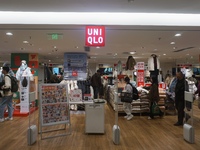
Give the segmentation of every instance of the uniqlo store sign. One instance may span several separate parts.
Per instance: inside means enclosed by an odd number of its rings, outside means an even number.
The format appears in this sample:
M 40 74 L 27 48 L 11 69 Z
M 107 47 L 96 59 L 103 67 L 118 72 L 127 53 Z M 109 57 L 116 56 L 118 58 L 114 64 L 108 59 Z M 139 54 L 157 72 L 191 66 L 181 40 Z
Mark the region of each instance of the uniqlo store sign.
M 105 27 L 103 26 L 86 26 L 86 36 L 85 45 L 88 46 L 92 46 L 99 47 L 97 46 L 101 47 L 105 46 Z

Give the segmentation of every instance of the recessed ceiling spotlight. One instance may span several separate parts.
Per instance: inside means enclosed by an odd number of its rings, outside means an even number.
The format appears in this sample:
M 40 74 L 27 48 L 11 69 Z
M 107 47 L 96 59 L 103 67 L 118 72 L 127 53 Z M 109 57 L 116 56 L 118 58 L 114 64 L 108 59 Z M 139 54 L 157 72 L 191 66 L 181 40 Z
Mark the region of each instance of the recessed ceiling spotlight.
M 11 36 L 14 34 L 10 32 L 7 32 L 6 35 Z
M 48 61 L 51 62 L 51 60 Z
M 182 36 L 180 35 L 182 34 L 178 33 L 174 35 L 177 37 Z
M 133 51 L 129 53 L 132 55 L 136 53 L 136 52 L 137 51 Z
M 176 49 L 176 47 L 173 47 L 173 49 Z
M 167 54 L 162 54 L 165 56 Z
M 58 47 L 54 46 L 52 47 L 55 49 Z
M 74 47 L 77 49 L 80 47 L 76 46 Z
M 175 44 L 175 42 L 171 42 L 170 44 Z
M 23 41 L 24 44 L 30 43 L 27 41 Z
M 99 48 L 101 47 L 97 47 L 95 48 Z

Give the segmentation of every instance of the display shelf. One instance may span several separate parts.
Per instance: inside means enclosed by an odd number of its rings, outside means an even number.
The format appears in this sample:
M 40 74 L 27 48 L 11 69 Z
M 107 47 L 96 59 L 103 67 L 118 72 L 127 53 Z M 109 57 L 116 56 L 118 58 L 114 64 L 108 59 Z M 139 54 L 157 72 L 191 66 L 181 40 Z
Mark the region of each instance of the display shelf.
M 148 101 L 136 100 L 138 101 L 134 101 L 130 104 L 132 104 L 132 113 L 140 113 L 141 116 L 141 113 L 149 112 L 149 103 Z M 115 90 L 114 86 L 110 86 L 110 88 L 106 88 L 110 90 L 106 93 L 109 93 L 109 99 L 106 100 L 110 103 L 110 104 L 114 110 L 116 110 L 114 102 L 115 96 Z M 121 101 L 119 97 L 117 98 L 118 104 L 118 113 L 124 113 L 123 108 L 123 103 L 119 101 Z

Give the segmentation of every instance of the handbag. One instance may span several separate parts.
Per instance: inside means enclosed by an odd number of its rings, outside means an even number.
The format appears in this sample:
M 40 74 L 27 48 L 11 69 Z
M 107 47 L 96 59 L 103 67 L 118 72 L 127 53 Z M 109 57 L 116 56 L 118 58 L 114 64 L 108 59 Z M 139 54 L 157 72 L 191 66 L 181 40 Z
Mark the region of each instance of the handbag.
M 153 102 L 151 110 L 152 112 L 152 114 L 160 114 L 160 109 L 157 103 L 155 102 Z
M 131 103 L 133 101 L 132 94 L 132 93 L 125 92 L 121 92 L 121 102 Z

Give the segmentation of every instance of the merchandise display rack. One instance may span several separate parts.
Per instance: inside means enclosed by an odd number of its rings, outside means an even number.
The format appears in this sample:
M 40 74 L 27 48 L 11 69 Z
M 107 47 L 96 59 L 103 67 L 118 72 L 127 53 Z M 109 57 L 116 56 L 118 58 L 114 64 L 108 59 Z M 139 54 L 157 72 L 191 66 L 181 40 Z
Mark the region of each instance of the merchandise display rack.
M 69 100 L 67 97 L 67 84 L 41 84 L 40 87 L 40 103 L 39 116 L 40 120 L 39 125 L 39 132 L 41 136 L 41 140 L 46 139 L 57 137 L 64 136 L 71 134 L 70 112 L 69 109 Z M 64 133 L 58 134 L 55 133 L 55 131 L 59 131 L 63 130 L 66 131 L 66 127 L 67 125 L 69 126 L 68 130 L 69 131 Z M 50 133 L 48 132 L 53 132 L 56 134 L 50 136 L 47 136 L 43 137 L 43 133 Z M 65 125 L 63 126 L 65 127 L 56 129 L 57 126 L 55 125 Z M 53 126 L 56 128 L 52 129 L 46 130 L 47 128 L 52 127 Z M 42 129 L 45 127 L 45 130 Z M 56 95 L 60 95 L 60 97 L 58 96 Z

